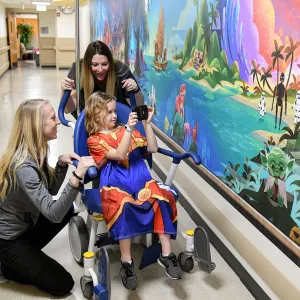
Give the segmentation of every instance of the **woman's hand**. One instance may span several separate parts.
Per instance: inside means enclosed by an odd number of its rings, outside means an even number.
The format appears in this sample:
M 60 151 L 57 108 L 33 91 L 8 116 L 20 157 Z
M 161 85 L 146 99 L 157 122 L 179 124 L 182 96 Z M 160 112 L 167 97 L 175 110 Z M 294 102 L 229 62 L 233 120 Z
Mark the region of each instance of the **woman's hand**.
M 75 89 L 75 81 L 67 77 L 61 81 L 61 88 L 63 91 L 66 90 L 70 90 Z
M 134 92 L 138 91 L 138 86 L 135 80 L 131 78 L 129 78 L 127 79 L 122 81 L 123 84 L 122 89 L 123 87 L 126 91 L 130 92 L 128 91 L 134 91 Z
M 89 167 L 94 166 L 96 166 L 96 164 L 92 156 L 86 156 L 84 157 L 79 158 L 78 162 L 79 161 L 76 171 L 76 173 L 78 176 L 83 178 L 87 171 Z
M 148 118 L 147 120 L 143 120 L 142 122 L 144 125 L 149 124 L 151 123 L 154 113 L 154 108 L 152 107 L 148 107 Z
M 62 167 L 66 167 L 69 164 L 73 164 L 72 159 L 75 159 L 79 161 L 80 160 L 80 156 L 75 153 L 70 153 L 72 154 L 68 154 L 59 156 L 58 161 L 58 165 Z
M 138 119 L 137 114 L 136 112 L 132 112 L 129 114 L 128 123 L 127 121 L 127 126 L 132 129 L 133 129 L 136 124 L 138 123 Z

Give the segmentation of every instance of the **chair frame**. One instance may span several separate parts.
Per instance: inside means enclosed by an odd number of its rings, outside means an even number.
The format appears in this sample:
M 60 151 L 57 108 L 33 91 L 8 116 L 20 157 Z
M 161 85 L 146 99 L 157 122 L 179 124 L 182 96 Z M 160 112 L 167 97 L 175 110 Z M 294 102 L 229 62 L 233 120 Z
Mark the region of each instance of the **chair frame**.
M 102 246 L 112 243 L 112 239 L 107 234 L 107 229 L 103 217 L 100 203 L 94 203 L 88 196 L 88 189 L 79 194 L 74 202 L 74 212 L 78 213 L 87 210 L 88 214 L 86 225 L 89 238 L 88 239 L 87 253 L 93 253 L 95 245 L 102 248 L 100 249 L 99 276 L 99 280 L 94 270 L 94 255 L 89 254 L 91 257 L 76 258 L 73 251 L 71 239 L 72 237 L 72 224 L 69 225 L 69 233 L 70 243 L 74 258 L 79 263 L 84 263 L 84 274 L 80 280 L 82 292 L 86 298 L 90 298 L 94 295 L 95 299 L 104 300 L 110 299 L 111 289 L 109 265 L 109 260 L 106 249 Z M 59 118 L 63 125 L 73 128 L 74 134 L 74 152 L 81 156 L 85 156 L 89 155 L 88 149 L 86 143 L 88 136 L 84 128 L 84 111 L 81 112 L 75 124 L 65 119 L 64 112 L 71 91 L 65 91 L 59 106 L 58 114 Z M 196 165 L 201 164 L 201 158 L 195 153 L 187 152 L 183 154 L 176 153 L 159 147 L 157 152 L 173 158 L 171 167 L 166 178 L 165 184 L 171 186 L 177 169 L 181 160 L 188 158 L 192 158 Z M 130 107 L 117 102 L 118 122 L 126 124 L 129 113 L 132 111 Z M 99 175 L 96 167 L 90 167 L 87 172 L 84 178 L 84 184 L 88 183 Z M 103 232 L 104 238 L 100 246 L 96 244 L 96 240 L 99 224 L 103 225 Z M 152 245 L 152 234 L 147 234 L 145 240 L 146 248 Z M 136 128 L 141 134 L 145 134 L 144 128 L 141 121 L 137 123 Z M 77 167 L 78 161 L 74 160 L 73 163 Z M 149 161 L 150 165 L 152 164 L 152 157 Z M 192 257 L 191 253 L 186 257 Z M 134 97 L 133 92 L 130 97 Z

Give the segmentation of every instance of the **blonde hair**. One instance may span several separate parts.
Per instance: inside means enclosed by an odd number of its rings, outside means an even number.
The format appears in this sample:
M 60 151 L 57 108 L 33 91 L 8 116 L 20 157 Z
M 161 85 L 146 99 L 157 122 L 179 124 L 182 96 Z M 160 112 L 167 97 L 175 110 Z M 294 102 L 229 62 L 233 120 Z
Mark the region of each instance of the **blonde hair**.
M 102 92 L 95 92 L 88 98 L 85 109 L 85 126 L 86 130 L 90 136 L 91 135 L 94 134 L 100 131 L 105 122 L 107 112 L 108 112 L 107 108 L 107 104 L 112 101 L 116 101 L 116 98 L 112 96 L 106 94 Z
M 0 160 L 0 197 L 4 200 L 7 194 L 13 186 L 14 190 L 17 186 L 16 170 L 24 161 L 30 157 L 34 160 L 39 167 L 42 177 L 43 182 L 46 182 L 45 172 L 43 168 L 45 162 L 50 178 L 51 182 L 54 175 L 54 170 L 50 168 L 47 162 L 48 146 L 47 142 L 44 137 L 42 128 L 44 124 L 43 121 L 44 112 L 43 107 L 50 102 L 46 100 L 40 99 L 25 100 L 18 108 L 14 119 L 8 145 L 5 152 Z
M 80 82 L 81 87 L 84 91 L 85 105 L 88 99 L 94 91 L 94 80 L 93 75 L 91 69 L 93 56 L 97 54 L 106 56 L 109 63 L 109 67 L 106 82 L 106 87 L 105 92 L 110 95 L 116 96 L 116 84 L 115 63 L 112 54 L 109 48 L 106 44 L 101 41 L 95 41 L 90 43 L 87 48 L 83 59 L 82 66 L 82 70 Z

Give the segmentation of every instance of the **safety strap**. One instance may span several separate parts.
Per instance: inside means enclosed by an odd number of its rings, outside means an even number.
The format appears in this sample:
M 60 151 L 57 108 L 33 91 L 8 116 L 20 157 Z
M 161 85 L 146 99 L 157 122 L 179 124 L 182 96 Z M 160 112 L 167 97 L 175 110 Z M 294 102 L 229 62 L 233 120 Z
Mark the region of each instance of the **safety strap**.
M 135 96 L 134 92 L 129 92 L 130 101 L 130 105 L 132 109 L 133 108 L 137 106 L 135 98 Z

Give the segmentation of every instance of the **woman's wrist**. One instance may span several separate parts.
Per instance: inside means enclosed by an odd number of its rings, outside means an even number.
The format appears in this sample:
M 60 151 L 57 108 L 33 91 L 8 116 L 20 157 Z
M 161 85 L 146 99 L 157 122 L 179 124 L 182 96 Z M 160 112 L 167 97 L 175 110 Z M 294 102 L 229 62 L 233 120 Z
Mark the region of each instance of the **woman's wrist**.
M 78 188 L 79 186 L 80 181 L 74 176 L 72 175 L 69 180 L 69 182 L 74 188 Z
M 68 167 L 68 164 L 62 161 L 61 162 L 61 157 L 63 157 L 63 155 L 62 155 L 58 157 L 58 159 L 57 163 L 59 167 L 64 168 Z
M 83 176 L 79 175 L 80 173 L 78 175 L 78 171 L 77 170 L 72 172 L 73 176 L 79 180 L 80 181 L 84 180 L 83 179 Z

